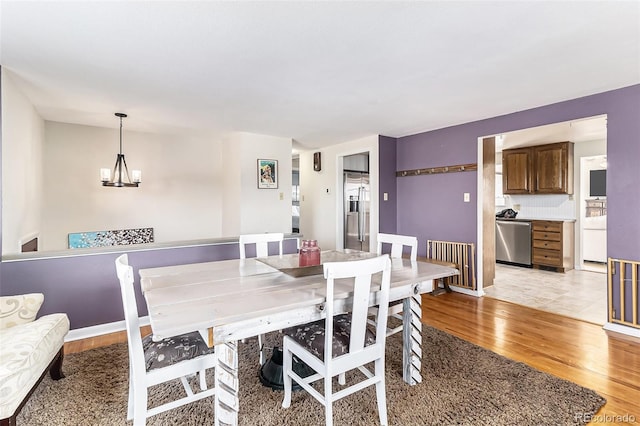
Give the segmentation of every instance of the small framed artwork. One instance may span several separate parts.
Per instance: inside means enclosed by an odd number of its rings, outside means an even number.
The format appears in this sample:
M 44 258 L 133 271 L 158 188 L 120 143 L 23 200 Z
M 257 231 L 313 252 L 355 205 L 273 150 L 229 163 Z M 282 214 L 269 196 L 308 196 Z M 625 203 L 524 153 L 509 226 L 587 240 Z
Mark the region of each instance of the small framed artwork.
M 278 188 L 278 160 L 264 159 L 257 159 L 258 187 L 260 189 L 273 189 Z

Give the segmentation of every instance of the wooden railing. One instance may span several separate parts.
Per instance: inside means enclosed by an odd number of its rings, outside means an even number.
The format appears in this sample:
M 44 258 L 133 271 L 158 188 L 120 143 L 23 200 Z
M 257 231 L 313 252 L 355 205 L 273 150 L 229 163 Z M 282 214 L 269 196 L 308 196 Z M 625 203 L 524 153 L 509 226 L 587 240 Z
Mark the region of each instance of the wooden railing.
M 434 259 L 455 264 L 460 273 L 459 275 L 448 278 L 448 284 L 472 290 L 476 290 L 475 262 L 475 245 L 471 243 L 452 242 L 444 241 L 428 240 L 426 257 L 430 259 Z
M 633 261 L 608 258 L 608 284 L 609 322 L 637 328 L 640 328 L 638 305 L 638 300 L 640 289 L 639 276 L 640 278 L 640 261 Z M 619 301 L 619 307 L 616 309 L 613 301 Z

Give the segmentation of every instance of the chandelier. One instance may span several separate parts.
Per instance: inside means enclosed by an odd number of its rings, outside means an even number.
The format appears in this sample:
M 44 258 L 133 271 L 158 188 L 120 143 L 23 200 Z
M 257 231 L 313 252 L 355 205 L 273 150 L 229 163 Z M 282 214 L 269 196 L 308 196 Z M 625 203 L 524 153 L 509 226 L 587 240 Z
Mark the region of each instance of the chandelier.
M 116 187 L 138 187 L 141 181 L 141 170 L 132 170 L 132 174 L 130 178 L 124 154 L 122 148 L 123 145 L 122 140 L 122 119 L 128 116 L 127 114 L 121 113 L 115 113 L 115 116 L 119 117 L 120 121 L 120 148 L 113 171 L 113 177 L 110 169 L 106 168 L 101 168 L 100 173 L 102 184 L 103 186 Z

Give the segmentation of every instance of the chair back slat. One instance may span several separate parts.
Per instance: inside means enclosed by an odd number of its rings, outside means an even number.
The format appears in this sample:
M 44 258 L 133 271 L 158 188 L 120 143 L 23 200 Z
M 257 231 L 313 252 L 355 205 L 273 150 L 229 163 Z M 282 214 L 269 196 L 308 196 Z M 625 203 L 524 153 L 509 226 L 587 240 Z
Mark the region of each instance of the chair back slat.
M 256 257 L 265 257 L 269 255 L 269 242 L 278 242 L 278 254 L 282 256 L 283 250 L 283 245 L 284 233 L 264 233 L 260 234 L 247 234 L 239 236 L 239 243 L 240 259 L 246 259 L 246 244 L 255 244 L 256 250 Z
M 395 234 L 379 233 L 377 239 L 377 253 L 378 255 L 382 254 L 383 244 L 391 244 L 391 250 L 390 254 L 391 258 L 402 258 L 403 252 L 405 246 L 410 248 L 410 260 L 417 260 L 417 251 L 418 241 L 416 237 L 412 236 L 399 235 Z
M 369 298 L 371 291 L 371 274 L 360 275 L 355 278 L 354 285 L 354 289 L 350 343 L 350 352 L 360 350 L 364 347 L 366 326 L 369 308 Z
M 368 307 L 379 302 L 380 306 L 378 314 L 376 330 L 376 344 L 384 345 L 386 330 L 390 281 L 390 260 L 388 255 L 383 255 L 374 258 L 344 262 L 328 262 L 324 264 L 324 274 L 327 281 L 327 295 L 325 329 L 325 353 L 324 358 L 325 362 L 330 363 L 332 359 L 332 345 L 334 309 L 333 304 L 334 296 L 335 280 L 342 280 L 341 284 L 349 278 L 353 284 L 353 304 L 351 314 L 351 324 L 349 354 L 364 349 L 366 328 L 368 320 Z M 373 275 L 381 273 L 382 278 L 374 280 Z M 377 300 L 370 300 L 373 296 Z

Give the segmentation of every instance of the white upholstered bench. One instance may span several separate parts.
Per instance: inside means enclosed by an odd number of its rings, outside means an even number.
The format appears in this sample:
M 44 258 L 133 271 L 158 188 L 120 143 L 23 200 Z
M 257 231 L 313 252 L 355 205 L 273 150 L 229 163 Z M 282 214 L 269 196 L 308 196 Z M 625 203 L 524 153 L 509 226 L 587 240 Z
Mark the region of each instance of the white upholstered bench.
M 65 337 L 69 330 L 69 321 L 67 315 L 62 313 L 45 315 L 35 320 L 35 318 L 45 298 L 41 293 L 0 297 L 0 426 L 11 426 L 16 424 L 16 417 L 48 370 L 55 381 L 63 377 L 62 373 L 63 347 Z

